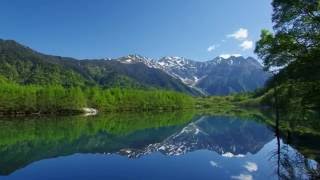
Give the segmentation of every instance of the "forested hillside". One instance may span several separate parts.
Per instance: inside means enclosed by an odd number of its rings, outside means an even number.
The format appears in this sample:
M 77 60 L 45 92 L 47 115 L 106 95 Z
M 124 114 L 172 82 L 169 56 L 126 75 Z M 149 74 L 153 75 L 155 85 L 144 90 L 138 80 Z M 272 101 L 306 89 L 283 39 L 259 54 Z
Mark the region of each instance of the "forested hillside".
M 25 85 L 29 84 L 46 85 L 60 85 L 64 87 L 73 87 L 98 86 L 106 88 L 114 87 L 137 88 L 148 89 L 152 88 L 161 89 L 173 90 L 198 96 L 199 92 L 185 85 L 181 81 L 170 76 L 164 72 L 158 69 L 151 68 L 142 63 L 134 64 L 124 64 L 117 61 L 101 60 L 79 60 L 70 58 L 46 55 L 39 53 L 12 40 L 0 40 L 0 75 L 5 77 L 10 81 Z

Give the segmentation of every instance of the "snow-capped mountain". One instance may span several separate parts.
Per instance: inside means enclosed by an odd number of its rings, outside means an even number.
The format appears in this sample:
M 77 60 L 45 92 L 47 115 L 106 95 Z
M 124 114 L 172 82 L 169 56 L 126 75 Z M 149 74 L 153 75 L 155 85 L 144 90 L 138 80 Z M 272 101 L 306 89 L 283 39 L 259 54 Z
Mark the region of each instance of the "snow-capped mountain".
M 200 91 L 204 94 L 217 95 L 224 95 L 237 92 L 251 91 L 263 86 L 270 75 L 263 71 L 262 65 L 255 59 L 251 57 L 245 58 L 239 55 L 229 56 L 220 56 L 208 61 L 196 61 L 180 57 L 171 57 L 169 56 L 161 58 L 157 60 L 138 55 L 130 55 L 116 59 L 122 63 L 142 63 L 151 68 L 161 69 L 168 74 L 173 77 L 180 80 L 185 84 Z
M 144 56 L 138 55 L 134 54 L 136 55 L 130 55 L 116 59 L 115 60 L 120 62 L 122 63 L 129 64 L 138 63 L 142 63 L 146 65 L 151 68 L 158 68 L 158 69 L 160 68 L 158 64 L 152 59 Z
M 163 70 L 172 76 L 177 78 L 179 79 L 186 84 L 190 86 L 194 86 L 195 83 L 199 80 L 199 76 L 196 74 L 199 74 L 199 68 L 202 64 L 199 62 L 183 58 L 184 57 L 164 57 L 160 59 L 157 62 L 162 70 Z

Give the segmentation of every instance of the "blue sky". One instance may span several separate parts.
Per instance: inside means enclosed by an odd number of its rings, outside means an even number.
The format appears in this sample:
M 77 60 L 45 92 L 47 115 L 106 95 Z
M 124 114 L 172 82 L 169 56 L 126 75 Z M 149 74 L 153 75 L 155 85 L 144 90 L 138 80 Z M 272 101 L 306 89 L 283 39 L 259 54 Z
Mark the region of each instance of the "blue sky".
M 271 15 L 272 11 L 271 0 L 156 0 L 55 0 L 0 0 L 0 39 L 13 39 L 43 53 L 80 58 L 91 58 L 118 57 L 130 54 L 138 54 L 154 58 L 165 56 L 181 56 L 201 61 L 211 59 L 221 54 L 241 54 L 245 56 L 253 56 L 254 43 L 259 38 L 260 30 L 264 28 L 271 29 Z

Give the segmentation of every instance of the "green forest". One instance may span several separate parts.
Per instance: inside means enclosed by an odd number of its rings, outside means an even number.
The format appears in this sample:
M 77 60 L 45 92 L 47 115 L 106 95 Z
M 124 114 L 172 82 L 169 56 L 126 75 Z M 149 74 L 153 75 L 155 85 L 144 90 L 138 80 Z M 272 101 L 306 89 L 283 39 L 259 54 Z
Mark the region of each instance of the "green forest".
M 101 111 L 138 111 L 161 110 L 172 110 L 183 109 L 193 107 L 193 99 L 189 96 L 178 92 L 162 90 L 143 90 L 133 89 L 115 88 L 103 89 L 99 87 L 92 87 L 86 88 L 74 87 L 66 88 L 60 85 L 20 85 L 9 82 L 4 78 L 0 78 L 1 83 L 0 90 L 0 112 L 3 114 L 31 114 L 35 113 L 42 114 L 55 113 L 53 114 L 66 113 L 80 113 L 82 108 L 87 107 L 95 108 Z

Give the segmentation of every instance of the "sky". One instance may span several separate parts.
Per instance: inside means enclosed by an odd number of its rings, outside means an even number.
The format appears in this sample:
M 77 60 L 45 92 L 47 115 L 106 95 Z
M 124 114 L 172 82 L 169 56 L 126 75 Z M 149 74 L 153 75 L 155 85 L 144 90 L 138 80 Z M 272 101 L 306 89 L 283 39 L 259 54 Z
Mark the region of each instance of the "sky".
M 114 58 L 133 54 L 137 54 L 153 58 L 159 58 L 165 56 L 180 56 L 199 61 L 209 60 L 220 55 L 226 56 L 231 54 L 256 57 L 253 52 L 255 43 L 259 38 L 261 29 L 272 29 L 271 17 L 272 11 L 271 0 L 149 0 L 43 0 L 0 0 L 0 38 L 14 40 L 40 52 L 53 55 L 66 56 L 82 59 L 89 58 Z

